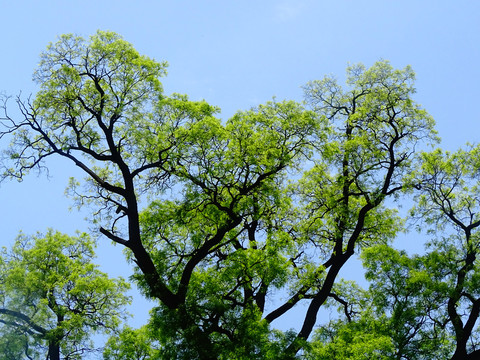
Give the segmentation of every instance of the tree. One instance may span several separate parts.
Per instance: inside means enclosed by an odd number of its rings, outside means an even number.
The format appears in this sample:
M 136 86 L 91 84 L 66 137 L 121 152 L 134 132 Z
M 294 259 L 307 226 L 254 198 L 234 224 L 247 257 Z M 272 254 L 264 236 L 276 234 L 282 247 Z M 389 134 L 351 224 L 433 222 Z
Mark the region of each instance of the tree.
M 0 347 L 0 359 L 38 359 L 42 353 L 49 360 L 70 359 L 80 359 L 83 354 L 93 350 L 93 344 L 90 340 L 94 333 L 108 332 L 116 329 L 125 314 L 122 309 L 129 302 L 129 298 L 123 294 L 129 287 L 123 279 L 111 279 L 91 262 L 94 256 L 94 243 L 86 233 L 73 237 L 49 230 L 45 235 L 38 234 L 31 237 L 20 235 L 10 251 L 4 248 L 0 262 L 0 281 L 2 285 L 0 292 L 0 332 L 2 336 Z
M 305 88 L 307 101 L 315 112 L 327 118 L 332 125 L 330 136 L 319 148 L 319 159 L 314 159 L 314 166 L 300 182 L 298 190 L 305 205 L 304 225 L 301 236 L 306 237 L 311 245 L 311 250 L 321 254 L 320 260 L 312 267 L 315 281 L 318 285 L 319 276 L 323 280 L 318 287 L 310 286 L 302 287 L 281 309 L 289 308 L 300 299 L 306 297 L 311 299 L 303 325 L 297 338 L 306 340 L 313 330 L 319 308 L 331 297 L 336 296 L 332 291 L 339 271 L 355 252 L 377 244 L 387 243 L 401 227 L 401 222 L 395 215 L 395 211 L 384 206 L 386 198 L 397 198 L 404 190 L 413 186 L 408 176 L 414 167 L 416 145 L 423 140 L 434 140 L 433 119 L 412 100 L 414 74 L 409 66 L 403 70 L 394 70 L 388 62 L 378 62 L 369 69 L 359 65 L 347 69 L 347 82 L 351 89 L 344 92 L 334 79 L 327 77 L 322 80 L 309 83 Z M 288 350 L 298 351 L 299 346 L 292 343 Z
M 367 278 L 371 284 L 361 302 L 350 292 L 344 299 L 348 305 L 357 307 L 353 315 L 321 329 L 317 337 L 324 340 L 324 334 L 333 333 L 330 341 L 321 341 L 314 344 L 312 353 L 317 354 L 326 348 L 338 351 L 348 351 L 349 347 L 342 344 L 340 340 L 347 334 L 351 345 L 356 336 L 373 336 L 377 340 L 384 338 L 392 340 L 393 350 L 391 359 L 448 359 L 453 360 L 478 358 L 480 351 L 478 320 L 480 312 L 480 296 L 479 289 L 480 269 L 478 261 L 479 245 L 478 229 L 480 225 L 478 189 L 479 183 L 479 146 L 451 153 L 438 150 L 422 153 L 422 167 L 413 175 L 417 180 L 416 203 L 411 215 L 419 228 L 426 229 L 431 239 L 426 245 L 426 252 L 421 255 L 410 255 L 386 245 L 377 245 L 364 250 L 362 256 Z
M 368 249 L 362 254 L 367 278 L 371 283 L 369 290 L 370 307 L 374 309 L 374 314 L 381 317 L 382 322 L 386 325 L 384 335 L 390 337 L 395 349 L 393 359 L 449 359 L 453 346 L 451 334 L 446 329 L 446 324 L 443 318 L 445 299 L 449 289 L 438 287 L 442 275 L 438 273 L 444 271 L 441 264 L 436 265 L 439 254 L 434 252 L 423 255 L 409 256 L 404 252 L 385 245 Z
M 69 186 L 79 205 L 91 203 L 101 234 L 128 249 L 127 256 L 136 266 L 134 278 L 147 296 L 158 301 L 151 320 L 152 334 L 160 341 L 163 358 L 213 359 L 292 358 L 304 347 L 316 323 L 319 309 L 336 294 L 332 292 L 339 270 L 357 251 L 392 238 L 399 227 L 394 210 L 385 207 L 385 198 L 398 196 L 411 185 L 409 174 L 413 170 L 415 149 L 421 141 L 434 141 L 433 120 L 412 99 L 414 74 L 410 68 L 396 70 L 386 61 L 376 63 L 369 69 L 359 66 L 348 68 L 349 91 L 343 91 L 331 77 L 310 83 L 305 88 L 307 106 L 291 101 L 272 101 L 248 111 L 239 112 L 224 122 L 214 116 L 219 110 L 203 101 L 191 101 L 184 95 L 165 96 L 159 78 L 164 75 L 166 65 L 138 54 L 131 45 L 112 32 L 97 32 L 89 41 L 70 35 L 63 36 L 44 53 L 35 76 L 40 88 L 32 103 L 16 99 L 24 116 L 17 120 L 4 113 L 4 135 L 14 136 L 7 155 L 10 162 L 4 175 L 21 178 L 31 169 L 42 168 L 47 157 L 56 155 L 69 159 L 88 175 L 83 188 L 77 179 Z M 299 334 L 272 330 L 271 323 L 301 303 L 309 304 Z M 288 299 L 272 310 L 268 305 L 278 292 L 287 292 Z
M 480 270 L 477 258 L 480 252 L 479 234 L 480 220 L 480 203 L 478 195 L 479 184 L 479 146 L 465 150 L 459 150 L 453 153 L 437 150 L 423 155 L 423 163 L 421 176 L 421 194 L 413 214 L 423 219 L 426 224 L 430 226 L 435 236 L 429 244 L 431 249 L 425 259 L 427 271 L 430 275 L 431 282 L 427 283 L 430 287 L 442 300 L 443 308 L 436 322 L 445 326 L 455 340 L 455 349 L 450 359 L 474 359 L 480 357 L 480 346 L 477 322 L 480 312 Z

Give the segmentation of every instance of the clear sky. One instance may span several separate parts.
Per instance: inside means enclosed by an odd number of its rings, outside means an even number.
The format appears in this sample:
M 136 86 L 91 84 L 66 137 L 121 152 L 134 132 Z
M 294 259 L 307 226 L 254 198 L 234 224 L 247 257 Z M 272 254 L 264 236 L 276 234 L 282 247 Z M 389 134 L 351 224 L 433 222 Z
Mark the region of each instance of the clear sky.
M 443 148 L 454 150 L 466 142 L 478 143 L 480 122 L 480 1 L 474 0 L 334 0 L 254 0 L 178 1 L 77 0 L 12 1 L 0 0 L 1 53 L 0 58 L 0 91 L 15 95 L 21 91 L 25 95 L 36 92 L 31 76 L 38 62 L 38 54 L 61 33 L 73 33 L 88 37 L 98 29 L 115 31 L 120 34 L 143 54 L 169 62 L 169 75 L 164 81 L 165 93 L 185 93 L 195 100 L 204 99 L 222 109 L 222 117 L 227 118 L 238 110 L 244 110 L 273 98 L 302 100 L 301 85 L 330 73 L 343 80 L 347 64 L 361 62 L 368 66 L 381 59 L 388 59 L 396 68 L 411 65 L 417 74 L 417 100 L 435 117 Z M 84 220 L 85 214 L 68 210 L 71 203 L 64 195 L 68 177 L 79 173 L 67 162 L 53 161 L 50 180 L 33 174 L 21 183 L 11 182 L 0 185 L 1 246 L 11 244 L 19 230 L 30 233 L 51 227 L 70 234 L 77 229 L 86 230 L 90 225 Z M 112 247 L 107 239 L 102 240 L 98 260 L 103 269 L 114 275 L 129 276 L 130 268 L 123 260 L 119 247 Z M 145 303 L 136 295 L 135 307 L 131 311 L 137 315 L 134 325 L 140 325 L 146 318 Z M 404 239 L 406 247 L 413 246 L 417 241 L 414 234 Z M 0 150 L 8 145 L 0 143 Z

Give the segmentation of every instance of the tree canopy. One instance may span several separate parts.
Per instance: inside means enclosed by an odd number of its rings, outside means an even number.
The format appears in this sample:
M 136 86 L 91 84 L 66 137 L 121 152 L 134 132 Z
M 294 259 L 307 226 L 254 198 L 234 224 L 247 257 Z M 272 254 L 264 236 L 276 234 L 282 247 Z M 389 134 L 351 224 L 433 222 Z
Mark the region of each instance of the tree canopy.
M 132 278 L 145 295 L 156 302 L 146 329 L 125 329 L 119 338 L 110 340 L 104 356 L 175 359 L 292 359 L 297 357 L 361 359 L 408 358 L 426 359 L 433 353 L 456 359 L 477 352 L 474 326 L 480 310 L 476 284 L 477 218 L 476 211 L 478 164 L 478 150 L 453 154 L 418 152 L 437 142 L 433 118 L 413 99 L 415 74 L 410 67 L 395 70 L 388 61 L 378 61 L 369 68 L 362 65 L 348 67 L 345 89 L 331 76 L 304 85 L 304 102 L 273 100 L 223 120 L 219 118 L 220 110 L 204 101 L 193 101 L 183 94 L 165 95 L 160 79 L 166 72 L 166 64 L 141 55 L 116 33 L 99 31 L 88 39 L 66 34 L 46 48 L 34 77 L 40 88 L 31 101 L 16 98 L 22 115 L 18 118 L 9 116 L 5 97 L 2 138 L 12 140 L 3 157 L 3 177 L 23 178 L 30 170 L 46 168 L 48 157 L 63 156 L 85 172 L 85 179 L 72 179 L 68 189 L 78 206 L 88 206 L 100 234 L 125 248 L 127 259 L 136 265 Z M 413 217 L 432 227 L 434 238 L 426 255 L 410 257 L 390 245 L 398 232 L 404 229 L 404 221 L 397 212 L 395 202 L 412 194 L 417 204 Z M 371 287 L 368 291 L 337 278 L 341 269 L 356 254 L 361 254 Z M 337 304 L 344 315 L 314 331 L 320 310 Z M 294 311 L 302 322 L 298 331 L 275 330 L 275 321 Z M 455 231 L 445 238 L 439 235 L 449 224 Z M 157 345 L 145 348 L 147 338 Z
M 0 282 L 2 286 L 0 290 L 0 359 L 38 359 L 46 354 L 49 360 L 68 359 L 81 359 L 83 354 L 96 350 L 91 338 L 94 333 L 111 332 L 117 329 L 120 321 L 126 317 L 124 307 L 130 300 L 124 293 L 130 285 L 122 279 L 112 279 L 102 272 L 92 263 L 94 243 L 86 233 L 73 237 L 49 230 L 45 235 L 39 234 L 32 236 L 20 235 L 10 250 L 4 248 L 0 260 Z

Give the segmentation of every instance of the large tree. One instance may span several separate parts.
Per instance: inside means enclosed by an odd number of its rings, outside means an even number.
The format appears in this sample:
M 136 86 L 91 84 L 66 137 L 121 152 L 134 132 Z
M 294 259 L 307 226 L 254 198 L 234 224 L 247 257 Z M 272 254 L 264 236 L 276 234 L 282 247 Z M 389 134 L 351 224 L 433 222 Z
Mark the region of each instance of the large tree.
M 319 309 L 331 298 L 342 300 L 332 291 L 340 269 L 357 251 L 393 237 L 399 227 L 394 210 L 385 207 L 385 198 L 398 196 L 411 185 L 409 174 L 413 169 L 415 148 L 423 141 L 434 140 L 433 121 L 412 99 L 414 74 L 411 69 L 396 70 L 386 61 L 376 63 L 369 69 L 357 65 L 348 69 L 348 90 L 343 91 L 332 77 L 312 82 L 305 87 L 306 105 L 290 101 L 272 101 L 222 121 L 214 116 L 219 110 L 203 101 L 191 101 L 184 95 L 164 95 L 159 78 L 165 74 L 165 65 L 137 53 L 131 45 L 112 32 L 99 32 L 87 40 L 70 35 L 63 36 L 43 53 L 35 78 L 41 87 L 31 103 L 17 99 L 23 116 L 17 120 L 5 113 L 3 134 L 14 136 L 7 154 L 9 162 L 4 175 L 22 178 L 31 169 L 44 166 L 44 160 L 53 155 L 67 158 L 84 171 L 88 178 L 84 181 L 72 180 L 70 188 L 80 206 L 89 202 L 101 233 L 127 249 L 127 257 L 136 264 L 135 278 L 146 296 L 159 301 L 152 314 L 151 333 L 160 341 L 163 358 L 293 358 L 304 346 L 316 323 Z M 298 333 L 272 330 L 271 324 L 301 303 L 308 305 Z M 277 295 L 282 293 L 288 295 L 284 302 Z
M 124 293 L 130 286 L 123 279 L 111 279 L 91 262 L 94 256 L 94 243 L 86 233 L 71 237 L 51 230 L 44 235 L 29 236 L 19 235 L 11 250 L 4 248 L 0 261 L 0 332 L 2 336 L 0 343 L 0 359 L 37 359 L 44 355 L 48 360 L 71 359 L 81 359 L 82 355 L 95 349 L 91 340 L 94 333 L 115 331 L 121 319 L 125 318 L 124 306 L 130 301 Z

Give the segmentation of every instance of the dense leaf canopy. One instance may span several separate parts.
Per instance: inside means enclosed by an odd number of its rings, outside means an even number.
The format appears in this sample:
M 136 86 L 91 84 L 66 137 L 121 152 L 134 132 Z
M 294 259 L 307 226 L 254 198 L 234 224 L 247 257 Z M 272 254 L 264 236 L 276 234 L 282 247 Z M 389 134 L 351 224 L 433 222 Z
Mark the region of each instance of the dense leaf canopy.
M 38 359 L 42 354 L 51 360 L 62 359 L 81 359 L 82 355 L 95 349 L 92 339 L 93 333 L 110 332 L 117 328 L 121 319 L 125 318 L 124 307 L 130 300 L 124 293 L 130 285 L 121 279 L 111 279 L 91 262 L 94 256 L 94 243 L 86 233 L 73 237 L 49 230 L 45 235 L 39 234 L 29 237 L 22 234 L 17 239 L 11 250 L 4 249 L 0 261 L 0 282 L 2 286 L 0 293 L 0 359 Z
M 85 172 L 85 179 L 71 179 L 69 191 L 79 206 L 88 206 L 100 234 L 125 247 L 126 258 L 136 265 L 132 278 L 145 295 L 156 302 L 148 326 L 137 330 L 126 328 L 118 337 L 109 341 L 104 358 L 221 359 L 291 359 L 302 356 L 318 359 L 400 359 L 457 358 L 475 354 L 478 346 L 474 326 L 480 310 L 476 270 L 478 213 L 477 207 L 478 148 L 452 154 L 418 152 L 437 141 L 433 119 L 414 99 L 414 74 L 412 68 L 394 69 L 388 61 L 380 61 L 367 68 L 360 64 L 348 68 L 345 89 L 331 76 L 304 85 L 304 102 L 274 100 L 221 120 L 218 108 L 203 101 L 192 101 L 184 94 L 165 95 L 160 79 L 166 72 L 166 64 L 141 55 L 117 34 L 99 31 L 88 39 L 66 34 L 47 48 L 34 75 L 40 89 L 30 102 L 17 98 L 22 117 L 9 117 L 5 98 L 2 137 L 13 139 L 4 155 L 3 176 L 21 178 L 31 169 L 42 169 L 51 155 L 66 158 Z M 412 217 L 431 227 L 433 239 L 427 254 L 412 257 L 391 247 L 392 241 L 405 224 L 397 214 L 395 201 L 413 194 L 416 204 Z M 371 287 L 368 291 L 338 279 L 339 270 L 356 254 L 361 254 Z M 274 322 L 296 310 L 301 324 L 298 331 L 276 331 Z M 336 304 L 342 309 L 339 318 L 325 325 L 317 319 L 320 309 Z M 449 236 L 438 235 L 449 227 Z

